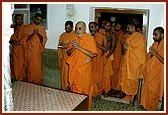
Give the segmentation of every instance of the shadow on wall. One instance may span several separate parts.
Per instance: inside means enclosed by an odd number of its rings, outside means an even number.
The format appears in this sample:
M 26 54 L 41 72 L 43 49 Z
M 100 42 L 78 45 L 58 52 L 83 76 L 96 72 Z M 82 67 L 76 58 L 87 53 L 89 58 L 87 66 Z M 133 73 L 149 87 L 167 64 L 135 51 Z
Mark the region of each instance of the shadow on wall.
M 58 56 L 57 56 L 58 54 L 56 49 L 45 49 L 43 55 L 42 59 L 43 67 L 43 85 L 55 88 L 61 89 L 61 83 L 60 79 L 61 81 L 60 72 L 58 66 Z

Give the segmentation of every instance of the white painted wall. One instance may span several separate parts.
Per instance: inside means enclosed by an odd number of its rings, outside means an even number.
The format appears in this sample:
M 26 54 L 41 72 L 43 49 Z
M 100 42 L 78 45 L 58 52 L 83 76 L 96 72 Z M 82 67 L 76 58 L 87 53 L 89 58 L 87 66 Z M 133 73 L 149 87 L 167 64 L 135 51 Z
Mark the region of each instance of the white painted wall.
M 148 47 L 152 44 L 153 40 L 152 37 L 153 29 L 158 26 L 161 26 L 165 28 L 166 22 L 165 24 L 166 18 L 166 2 L 161 2 L 153 3 L 155 2 L 150 2 L 143 4 L 143 2 L 130 3 L 128 2 L 122 3 L 124 2 L 100 2 L 102 3 L 94 2 L 88 2 L 90 3 L 84 2 L 71 2 L 73 3 L 67 2 L 44 2 L 40 3 L 38 2 L 35 4 L 48 4 L 47 9 L 47 20 L 48 20 L 47 24 L 48 28 L 47 30 L 48 40 L 46 44 L 46 48 L 57 49 L 58 40 L 60 35 L 64 30 L 64 25 L 65 21 L 70 20 L 72 20 L 74 23 L 74 27 L 76 23 L 76 22 L 81 21 L 79 20 L 86 22 L 87 26 L 90 21 L 94 21 L 94 8 L 116 8 L 123 9 L 121 8 L 132 9 L 145 9 L 149 10 L 149 18 L 148 39 L 147 45 Z M 68 10 L 67 7 L 70 8 L 74 7 L 73 8 Z M 88 28 L 87 31 L 89 32 Z
M 3 16 L 2 21 L 2 45 L 1 45 L 3 49 L 2 52 L 2 77 L 3 75 L 2 80 L 2 93 L 3 91 L 2 96 L 3 94 L 2 99 L 2 109 L 3 113 L 5 111 L 13 111 L 13 102 L 12 93 L 11 82 L 11 78 L 10 74 L 11 76 L 10 66 L 9 49 L 9 45 L 10 45 L 9 43 L 10 37 L 13 33 L 13 29 L 11 28 L 10 27 L 10 26 L 12 22 L 12 18 L 11 16 L 14 10 L 14 6 L 11 4 L 3 4 L 2 11 L 2 18 Z M 5 13 L 6 12 L 8 13 Z M 7 19 L 9 20 L 6 20 Z
M 46 45 L 47 48 L 56 49 L 57 47 L 59 36 L 64 30 L 64 25 L 66 18 L 65 11 L 66 13 L 66 5 L 62 4 L 57 5 L 51 4 L 49 6 L 48 4 L 48 9 L 47 14 L 48 12 L 47 18 L 48 16 L 48 23 L 47 21 L 48 26 L 47 35 L 48 35 L 48 39 Z
M 124 2 L 120 3 L 110 2 L 109 3 L 105 2 L 100 4 L 101 3 L 98 3 L 92 2 L 88 4 L 84 3 L 53 3 L 48 4 L 48 28 L 47 32 L 48 36 L 48 40 L 46 46 L 46 48 L 56 49 L 57 47 L 59 36 L 64 30 L 64 25 L 65 21 L 70 19 L 71 20 L 74 22 L 74 26 L 75 25 L 77 21 L 81 20 L 86 22 L 87 25 L 90 21 L 94 21 L 94 8 L 102 7 L 105 8 L 105 7 L 112 8 L 118 8 L 137 9 L 146 9 L 150 10 L 149 15 L 149 19 L 148 38 L 148 49 L 151 44 L 152 44 L 153 40 L 152 37 L 153 29 L 158 26 L 161 26 L 165 28 L 166 22 L 165 24 L 166 17 L 165 2 L 155 3 L 144 3 L 146 4 L 140 3 L 122 3 Z M 67 10 L 66 7 L 67 4 L 73 4 L 74 8 L 73 10 Z

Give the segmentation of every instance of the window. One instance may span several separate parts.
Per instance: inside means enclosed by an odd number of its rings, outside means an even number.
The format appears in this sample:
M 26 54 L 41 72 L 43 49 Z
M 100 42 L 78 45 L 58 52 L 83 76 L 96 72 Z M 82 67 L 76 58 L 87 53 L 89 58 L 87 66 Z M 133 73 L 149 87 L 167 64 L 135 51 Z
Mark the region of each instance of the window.
M 47 4 L 15 4 L 14 6 L 15 8 L 14 12 L 12 16 L 14 16 L 16 14 L 22 14 L 23 16 L 24 24 L 26 25 L 33 21 L 34 19 L 34 15 L 37 13 L 41 13 L 43 17 L 41 18 L 43 18 L 42 23 L 44 26 L 46 30 L 47 28 Z
M 42 19 L 42 23 L 44 26 L 46 30 L 47 28 L 47 4 L 30 4 L 30 21 L 31 23 L 34 19 L 34 15 L 37 13 L 41 13 L 42 15 L 43 21 Z

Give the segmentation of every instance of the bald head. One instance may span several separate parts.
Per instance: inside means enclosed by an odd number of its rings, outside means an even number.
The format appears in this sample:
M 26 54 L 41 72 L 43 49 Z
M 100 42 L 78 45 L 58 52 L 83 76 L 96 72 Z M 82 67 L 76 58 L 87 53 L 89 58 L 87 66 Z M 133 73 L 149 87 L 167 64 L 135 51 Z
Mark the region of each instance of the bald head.
M 83 35 L 86 31 L 86 26 L 85 22 L 81 21 L 80 21 L 76 23 L 75 30 L 76 35 L 79 37 L 83 36 Z

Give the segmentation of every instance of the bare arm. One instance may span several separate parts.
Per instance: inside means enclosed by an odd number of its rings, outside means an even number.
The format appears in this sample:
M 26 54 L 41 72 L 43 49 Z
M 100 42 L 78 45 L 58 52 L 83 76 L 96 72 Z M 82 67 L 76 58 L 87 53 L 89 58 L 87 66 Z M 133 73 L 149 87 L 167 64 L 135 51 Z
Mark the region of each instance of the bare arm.
M 68 52 L 66 52 L 69 57 L 75 49 L 75 47 L 72 48 L 68 50 L 66 51 Z
M 126 41 L 126 37 L 125 35 L 121 42 L 122 48 L 122 55 L 125 55 L 126 49 L 127 51 L 128 45 L 124 42 Z
M 106 36 L 103 35 L 103 41 L 102 45 L 96 42 L 96 46 L 101 50 L 104 52 L 108 51 L 107 50 L 107 40 Z
M 115 34 L 112 34 L 112 38 L 110 39 L 112 39 L 111 44 L 112 47 L 108 55 L 107 54 L 107 58 L 109 58 L 111 56 L 115 49 L 116 45 L 116 39 Z

